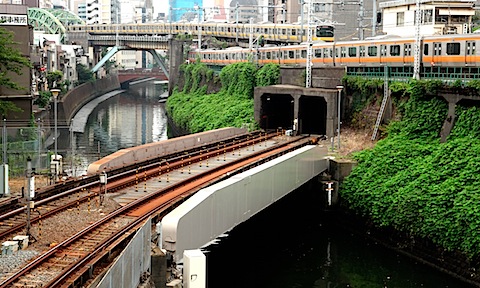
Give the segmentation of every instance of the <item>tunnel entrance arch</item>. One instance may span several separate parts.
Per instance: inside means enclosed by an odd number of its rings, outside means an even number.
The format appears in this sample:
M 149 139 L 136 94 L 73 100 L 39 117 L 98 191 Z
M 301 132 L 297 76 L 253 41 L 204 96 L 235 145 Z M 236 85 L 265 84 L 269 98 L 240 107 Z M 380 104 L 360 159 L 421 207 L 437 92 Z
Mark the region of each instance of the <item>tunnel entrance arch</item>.
M 308 96 L 302 95 L 299 100 L 299 116 L 298 120 L 299 124 L 299 133 L 303 134 L 326 135 L 327 111 L 327 104 L 324 98 L 320 97 Z
M 254 116 L 256 121 L 262 129 L 276 129 L 280 127 L 283 129 L 292 129 L 294 135 L 305 134 L 325 135 L 332 138 L 335 134 L 338 109 L 337 104 L 338 90 L 325 88 L 308 88 L 292 85 L 287 85 L 282 84 L 254 88 Z
M 276 94 L 266 93 L 261 96 L 262 105 L 260 127 L 265 130 L 288 129 L 292 129 L 293 122 L 294 116 L 294 100 L 291 94 Z

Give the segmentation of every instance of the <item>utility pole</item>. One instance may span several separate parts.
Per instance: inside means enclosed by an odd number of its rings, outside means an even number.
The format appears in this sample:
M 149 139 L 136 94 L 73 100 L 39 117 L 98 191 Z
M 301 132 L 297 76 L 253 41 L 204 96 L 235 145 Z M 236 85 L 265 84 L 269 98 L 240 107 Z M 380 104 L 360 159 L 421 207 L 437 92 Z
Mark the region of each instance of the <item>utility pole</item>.
M 313 5 L 312 4 L 313 0 L 309 0 L 309 3 L 307 15 L 307 23 L 308 30 L 307 35 L 307 42 L 308 44 L 307 49 L 306 70 L 306 79 L 305 84 L 306 82 L 306 88 L 310 88 L 311 86 L 311 82 L 312 76 L 311 78 L 312 66 L 312 44 L 313 46 L 312 39 L 312 29 L 310 29 L 311 13 Z
M 414 65 L 413 78 L 419 80 L 420 78 L 420 56 L 421 58 L 420 47 L 421 38 L 420 31 L 421 19 L 420 0 L 416 0 L 416 10 L 415 19 L 416 23 L 415 24 L 415 34 L 414 55 Z
M 200 53 L 202 43 L 201 42 L 202 33 L 201 18 L 201 13 L 203 9 L 203 8 L 197 5 L 193 8 L 198 11 L 198 53 Z
M 373 0 L 373 4 L 372 9 L 373 7 L 372 18 L 372 37 L 376 36 L 376 31 L 377 17 L 376 13 L 377 14 L 376 0 Z
M 235 45 L 238 45 L 239 31 L 238 27 L 239 15 L 239 4 L 240 3 L 236 2 L 235 8 L 235 12 L 236 22 L 235 20 L 236 26 L 236 42 L 237 44 Z
M 359 28 L 358 26 L 359 32 L 359 40 L 364 40 L 364 29 L 363 25 L 364 13 L 364 4 L 363 0 L 359 0 L 360 10 L 358 15 L 359 15 L 358 21 L 359 19 Z
M 304 27 L 304 4 L 305 4 L 304 0 L 300 0 L 300 4 L 301 20 L 301 35 L 300 42 L 303 42 L 304 32 L 303 25 Z
M 31 159 L 29 156 L 27 159 L 27 169 L 26 173 L 27 179 L 27 189 L 26 193 L 27 207 L 27 219 L 26 233 L 30 238 L 31 234 L 30 232 L 31 226 L 31 210 L 33 202 L 30 200 L 34 198 L 34 180 L 32 170 L 32 166 Z

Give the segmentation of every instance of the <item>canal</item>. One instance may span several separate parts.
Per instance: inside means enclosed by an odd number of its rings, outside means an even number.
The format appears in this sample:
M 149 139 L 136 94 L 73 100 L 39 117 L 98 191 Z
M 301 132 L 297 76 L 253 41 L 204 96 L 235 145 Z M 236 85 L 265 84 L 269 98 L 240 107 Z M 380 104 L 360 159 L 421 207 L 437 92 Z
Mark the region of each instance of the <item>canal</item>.
M 435 270 L 389 250 L 378 244 L 353 233 L 339 225 L 338 213 L 321 211 L 315 190 L 300 189 L 282 199 L 278 202 L 229 232 L 216 243 L 206 248 L 208 288 L 244 288 L 248 287 L 277 288 L 323 288 L 346 287 L 364 288 L 385 287 L 406 288 L 418 287 L 429 288 L 452 287 L 458 288 L 472 287 Z M 89 163 L 120 149 L 167 139 L 167 120 L 164 104 L 157 102 L 166 87 L 150 83 L 132 87 L 124 93 L 113 97 L 98 105 L 90 116 L 84 133 L 74 135 L 77 173 L 84 171 Z

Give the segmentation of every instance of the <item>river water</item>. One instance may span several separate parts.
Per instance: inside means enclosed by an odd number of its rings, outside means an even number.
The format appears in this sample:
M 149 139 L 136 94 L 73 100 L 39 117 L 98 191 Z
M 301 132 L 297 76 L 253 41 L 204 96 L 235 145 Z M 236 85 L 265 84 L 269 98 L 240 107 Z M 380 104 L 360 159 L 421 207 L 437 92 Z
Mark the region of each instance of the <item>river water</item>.
M 208 288 L 330 288 L 343 287 L 366 288 L 411 288 L 415 287 L 432 288 L 452 287 L 457 288 L 472 287 L 396 253 L 350 232 L 339 225 L 334 212 L 323 212 L 319 207 L 319 201 L 312 195 L 312 191 L 299 190 L 282 199 L 231 231 L 217 243 L 206 248 Z M 90 116 L 84 133 L 75 135 L 76 170 L 78 174 L 85 170 L 89 163 L 120 149 L 167 139 L 167 121 L 164 104 L 158 103 L 159 97 L 167 87 L 151 83 L 132 87 L 125 93 L 115 96 L 101 103 Z
M 93 162 L 105 156 L 122 149 L 167 139 L 167 118 L 164 103 L 158 103 L 160 95 L 166 91 L 167 85 L 156 85 L 151 82 L 144 84 L 140 84 L 133 86 L 125 92 L 112 97 L 101 103 L 94 109 L 88 118 L 84 133 L 75 133 L 74 138 L 75 154 L 74 175 L 81 175 L 85 173 L 89 163 Z

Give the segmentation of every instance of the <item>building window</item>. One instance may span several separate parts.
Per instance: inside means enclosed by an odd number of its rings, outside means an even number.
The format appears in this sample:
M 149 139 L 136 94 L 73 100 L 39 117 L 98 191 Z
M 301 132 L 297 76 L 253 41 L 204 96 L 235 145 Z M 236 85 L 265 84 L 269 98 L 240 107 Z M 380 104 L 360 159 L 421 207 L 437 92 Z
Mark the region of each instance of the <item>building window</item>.
M 433 24 L 433 9 L 428 9 L 426 10 L 422 10 L 420 11 L 421 15 L 421 24 L 424 24 L 429 25 Z M 415 9 L 414 20 L 414 25 L 416 25 L 416 11 Z
M 324 3 L 314 3 L 314 12 L 317 13 L 322 12 L 326 12 L 326 4 Z
M 404 12 L 397 12 L 397 18 L 396 25 L 399 26 L 404 26 Z

